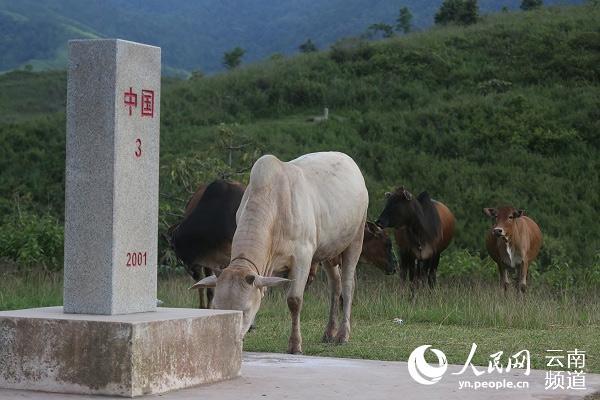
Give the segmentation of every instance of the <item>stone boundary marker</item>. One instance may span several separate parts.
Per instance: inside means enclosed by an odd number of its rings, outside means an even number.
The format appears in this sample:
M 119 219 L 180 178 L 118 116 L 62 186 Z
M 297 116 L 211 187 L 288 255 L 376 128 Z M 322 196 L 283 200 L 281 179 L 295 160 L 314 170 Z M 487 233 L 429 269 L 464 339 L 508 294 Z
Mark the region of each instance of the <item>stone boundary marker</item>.
M 99 40 L 77 40 L 69 42 L 65 223 L 64 306 L 0 312 L 0 388 L 23 389 L 65 393 L 116 395 L 130 397 L 164 392 L 239 376 L 241 365 L 242 342 L 239 336 L 242 314 L 238 311 L 157 308 L 157 249 L 160 101 L 160 48 L 121 40 L 103 39 Z
M 64 309 L 66 313 L 113 314 L 152 311 L 156 309 L 158 191 L 161 48 L 119 40 L 74 40 L 69 43 L 65 217 Z

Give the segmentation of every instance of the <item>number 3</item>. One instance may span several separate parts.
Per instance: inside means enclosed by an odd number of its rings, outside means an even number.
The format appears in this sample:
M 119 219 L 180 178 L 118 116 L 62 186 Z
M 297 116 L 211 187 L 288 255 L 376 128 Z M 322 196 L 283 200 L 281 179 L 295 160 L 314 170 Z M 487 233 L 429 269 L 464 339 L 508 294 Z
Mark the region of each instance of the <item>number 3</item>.
M 135 151 L 134 154 L 137 157 L 135 158 L 140 158 L 142 154 L 142 150 L 141 146 L 142 144 L 141 139 L 137 138 L 135 142 L 137 146 Z

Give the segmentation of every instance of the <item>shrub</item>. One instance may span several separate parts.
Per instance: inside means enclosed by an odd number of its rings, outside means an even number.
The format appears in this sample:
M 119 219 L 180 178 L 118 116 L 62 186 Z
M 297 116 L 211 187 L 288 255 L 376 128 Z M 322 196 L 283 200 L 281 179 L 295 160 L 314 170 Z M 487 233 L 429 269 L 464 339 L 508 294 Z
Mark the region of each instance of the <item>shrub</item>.
M 439 10 L 435 15 L 434 20 L 436 24 L 445 25 L 452 23 L 463 25 L 468 25 L 476 23 L 478 19 L 479 8 L 476 0 L 444 0 Z
M 522 0 L 520 7 L 522 10 L 526 11 L 541 7 L 543 3 L 543 0 Z
M 333 45 L 331 47 L 330 55 L 331 59 L 340 64 L 349 62 L 353 62 L 361 60 L 369 60 L 375 53 L 374 47 L 366 40 L 358 38 L 346 38 L 348 39 L 343 39 L 337 42 Z
M 63 265 L 63 227 L 56 218 L 48 214 L 38 215 L 28 212 L 15 212 L 4 217 L 0 229 L 0 257 L 14 261 L 24 267 L 40 267 L 47 271 L 56 271 L 61 269 Z

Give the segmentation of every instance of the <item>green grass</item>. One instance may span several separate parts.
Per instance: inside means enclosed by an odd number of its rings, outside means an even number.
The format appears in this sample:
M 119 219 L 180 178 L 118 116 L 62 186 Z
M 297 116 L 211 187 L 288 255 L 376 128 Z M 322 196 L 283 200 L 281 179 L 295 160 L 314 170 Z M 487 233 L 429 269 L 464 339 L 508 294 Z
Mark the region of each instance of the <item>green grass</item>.
M 352 317 L 352 336 L 349 344 L 341 346 L 320 343 L 327 317 L 326 286 L 322 275 L 307 291 L 301 316 L 304 354 L 386 360 L 406 360 L 413 349 L 420 345 L 429 344 L 445 352 L 450 363 L 464 364 L 473 342 L 479 345 L 473 363 L 487 366 L 490 354 L 501 351 L 507 356 L 526 348 L 531 352 L 533 368 L 544 369 L 546 349 L 572 350 L 576 348 L 587 351 L 587 372 L 600 372 L 600 296 L 597 291 L 576 292 L 557 292 L 541 287 L 534 287 L 523 299 L 513 291 L 506 296 L 493 284 L 443 283 L 433 291 L 421 290 L 414 304 L 397 276 L 385 277 L 363 268 L 359 273 Z M 0 281 L 0 310 L 57 305 L 62 304 L 62 281 L 59 275 L 29 274 L 6 274 Z M 286 352 L 290 321 L 283 289 L 270 290 L 264 300 L 257 318 L 257 329 L 246 336 L 244 349 L 248 351 Z M 158 297 L 169 307 L 197 307 L 197 294 L 187 289 L 192 282 L 187 276 L 172 275 L 160 279 Z M 402 318 L 405 322 L 402 326 L 393 322 L 393 318 Z

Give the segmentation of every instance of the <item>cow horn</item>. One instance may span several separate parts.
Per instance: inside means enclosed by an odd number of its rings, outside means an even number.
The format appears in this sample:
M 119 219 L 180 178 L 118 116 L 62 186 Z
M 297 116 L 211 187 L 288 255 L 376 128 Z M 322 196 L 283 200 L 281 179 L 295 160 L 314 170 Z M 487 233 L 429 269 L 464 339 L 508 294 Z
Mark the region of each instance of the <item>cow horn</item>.
M 258 275 L 257 275 L 253 282 L 255 286 L 259 288 L 280 286 L 288 282 L 292 281 L 289 279 L 278 277 L 265 277 Z
M 485 214 L 489 217 L 494 217 L 498 214 L 497 213 L 496 209 L 492 208 L 484 208 L 483 210 L 484 214 Z
M 188 289 L 190 290 L 194 289 L 207 288 L 211 288 L 215 287 L 217 282 L 217 277 L 214 275 L 212 275 L 205 278 L 204 278 Z

